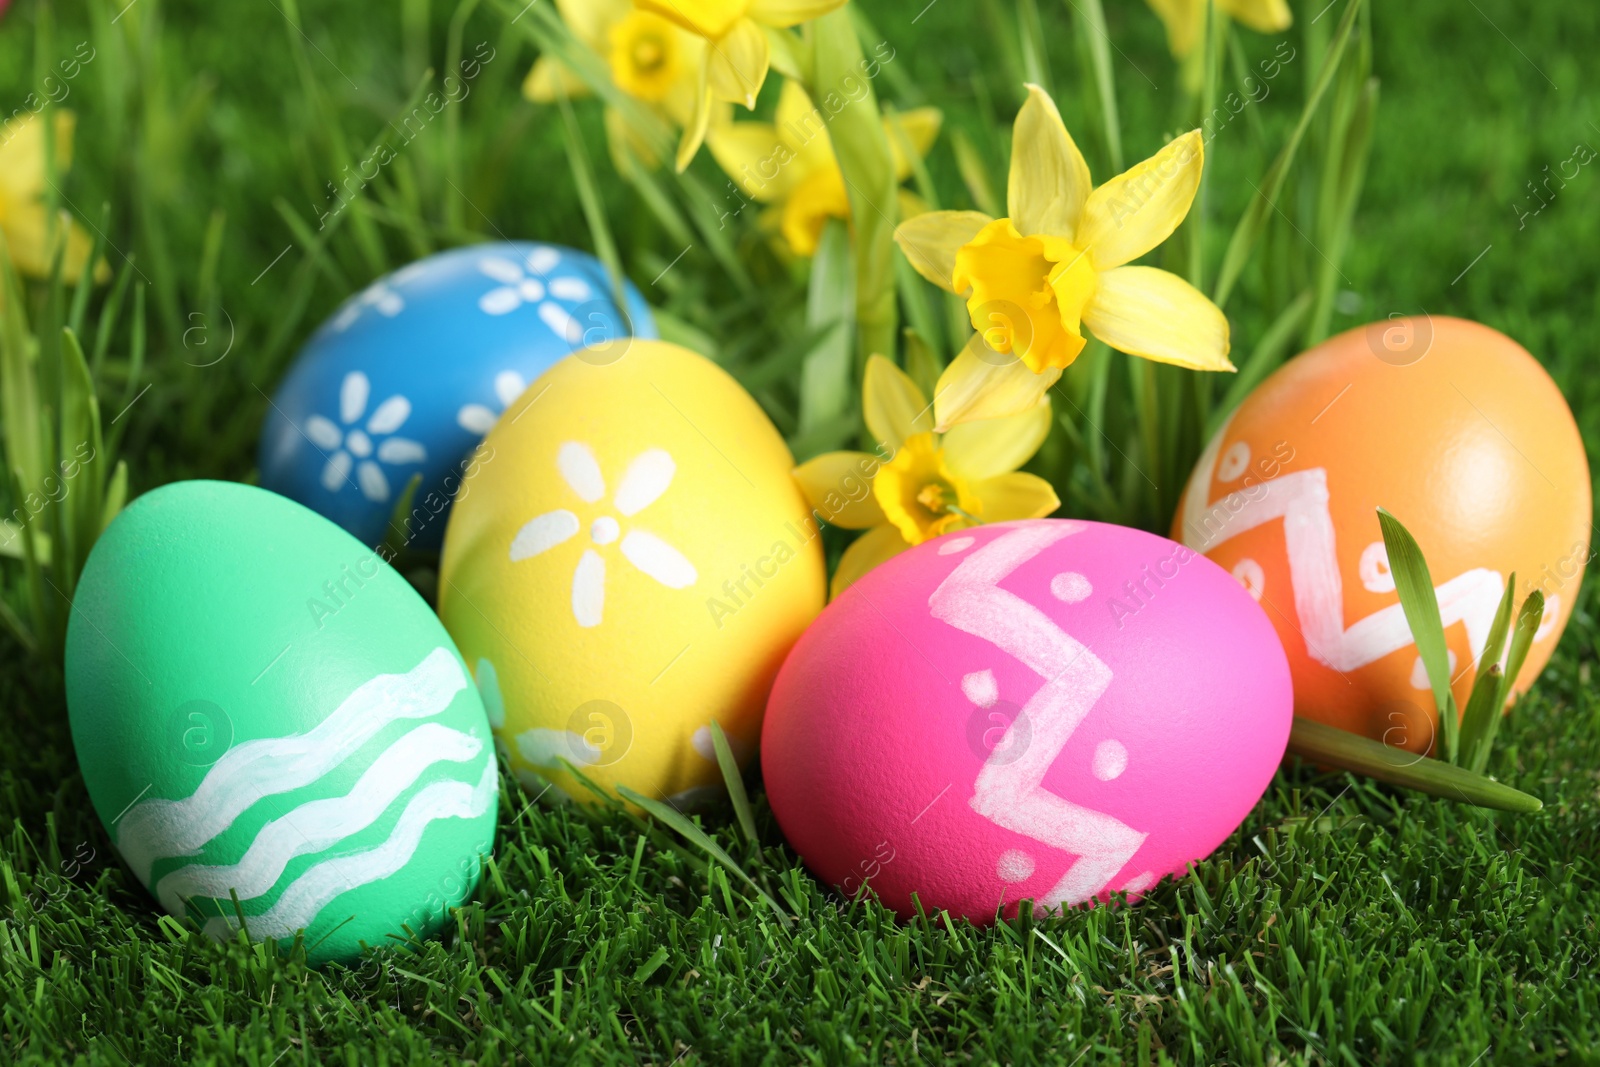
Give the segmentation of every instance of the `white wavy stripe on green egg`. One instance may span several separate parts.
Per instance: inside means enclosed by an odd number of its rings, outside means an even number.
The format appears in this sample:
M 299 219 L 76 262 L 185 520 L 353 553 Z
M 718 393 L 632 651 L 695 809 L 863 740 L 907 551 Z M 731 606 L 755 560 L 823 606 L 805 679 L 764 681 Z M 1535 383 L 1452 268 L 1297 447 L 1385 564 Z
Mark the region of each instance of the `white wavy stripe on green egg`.
M 172 485 L 138 500 L 108 530 L 86 568 L 68 640 L 68 693 L 74 738 L 91 796 L 126 864 L 170 913 L 190 916 L 216 938 L 234 937 L 242 923 L 252 938 L 286 941 L 302 930 L 312 962 L 353 958 L 364 946 L 433 932 L 472 889 L 491 843 L 498 796 L 497 764 L 484 706 L 452 642 L 415 592 L 370 550 L 313 513 L 265 491 L 221 482 Z

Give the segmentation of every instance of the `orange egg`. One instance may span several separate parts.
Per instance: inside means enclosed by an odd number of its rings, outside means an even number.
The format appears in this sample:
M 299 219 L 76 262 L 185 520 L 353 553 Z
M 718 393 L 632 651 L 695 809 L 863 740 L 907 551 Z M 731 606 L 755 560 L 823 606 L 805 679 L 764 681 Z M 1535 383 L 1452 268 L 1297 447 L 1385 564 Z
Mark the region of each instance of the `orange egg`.
M 1544 667 L 1575 604 L 1589 552 L 1591 484 L 1583 443 L 1568 406 L 1551 377 L 1525 349 L 1493 329 L 1460 319 L 1424 316 L 1383 321 L 1339 335 L 1294 359 L 1261 383 L 1219 430 L 1197 463 L 1174 521 L 1174 536 L 1231 571 L 1266 609 L 1287 649 L 1298 714 L 1416 751 L 1427 751 L 1437 726 L 1429 684 L 1396 594 L 1375 509 L 1385 507 L 1414 534 L 1428 562 L 1445 626 L 1456 700 L 1464 708 L 1508 575 L 1516 573 L 1517 604 L 1535 588 L 1546 596 L 1546 614 L 1515 689 L 1524 692 Z

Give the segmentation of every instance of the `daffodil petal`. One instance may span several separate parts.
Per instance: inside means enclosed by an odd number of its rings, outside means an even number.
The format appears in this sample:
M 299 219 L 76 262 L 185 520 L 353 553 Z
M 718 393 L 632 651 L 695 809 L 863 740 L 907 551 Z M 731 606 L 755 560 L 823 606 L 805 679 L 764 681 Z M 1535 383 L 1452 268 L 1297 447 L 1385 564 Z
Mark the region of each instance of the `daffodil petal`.
M 999 418 L 1025 412 L 1037 404 L 1061 375 L 1061 368 L 1048 367 L 1037 375 L 1018 358 L 996 353 L 985 344 L 980 334 L 975 334 L 941 375 L 936 387 L 935 406 L 936 432 L 946 432 L 955 425 L 975 420 Z
M 903 181 L 911 177 L 914 160 L 907 150 L 917 159 L 925 156 L 938 136 L 942 123 L 942 113 L 938 108 L 924 107 L 901 112 L 885 118 L 884 125 L 897 179 Z
M 1029 84 L 1027 97 L 1015 121 L 1007 194 L 1009 216 L 1022 235 L 1045 234 L 1073 239 L 1082 209 L 1091 194 L 1092 182 L 1088 165 L 1067 130 L 1052 99 L 1039 86 Z
M 730 31 L 719 39 L 713 40 L 707 57 L 711 90 L 716 98 L 742 104 L 748 108 L 754 108 L 757 97 L 764 83 L 769 67 L 769 46 L 765 35 L 758 24 L 745 18 L 734 25 Z
M 805 173 L 826 167 L 837 168 L 826 119 L 797 80 L 785 79 L 774 115 L 773 123 L 778 137 L 790 152 L 794 167 Z
M 665 17 L 697 35 L 714 40 L 729 32 L 737 22 L 745 18 L 749 7 L 749 0 L 636 0 L 636 7 Z
M 910 190 L 902 188 L 897 191 L 897 199 L 899 207 L 899 218 L 906 220 L 918 217 L 929 212 L 930 208 L 927 202 Z
M 780 140 L 777 129 L 772 124 L 756 122 L 735 122 L 711 130 L 707 137 L 707 145 L 720 167 L 737 185 L 745 195 L 764 203 L 780 200 L 792 189 L 798 176 L 796 168 L 787 164 L 794 158 L 791 150 Z
M 911 547 L 894 525 L 873 526 L 853 542 L 844 552 L 830 587 L 830 596 L 836 598 L 846 589 L 879 565 Z
M 762 24 L 782 28 L 791 27 L 823 15 L 843 5 L 846 0 L 752 0 L 749 7 L 750 17 Z
M 863 395 L 864 421 L 872 437 L 893 452 L 898 452 L 908 437 L 933 431 L 932 408 L 910 376 L 883 355 L 873 354 L 868 361 L 864 377 Z
M 1292 22 L 1292 15 L 1286 0 L 1218 0 L 1218 7 L 1231 17 L 1259 33 L 1277 33 L 1288 29 Z
M 587 95 L 588 85 L 566 66 L 552 57 L 541 56 L 533 65 L 523 83 L 522 90 L 524 97 L 532 102 L 547 103 L 559 100 L 563 92 L 568 96 L 578 96 Z
M 983 480 L 1016 470 L 1032 458 L 1047 437 L 1051 425 L 1052 409 L 1048 398 L 1042 397 L 1032 407 L 1016 415 L 965 422 L 952 426 L 942 439 L 945 460 L 952 472 L 966 479 Z
M 53 222 L 43 202 L 35 202 L 11 206 L 0 223 L 12 260 L 21 273 L 36 277 L 49 278 L 54 267 L 54 260 L 65 239 L 61 270 L 62 280 L 70 286 L 77 283 L 93 250 L 93 242 L 85 230 L 63 209 Z M 103 260 L 95 265 L 94 280 L 101 283 L 109 278 L 110 268 Z
M 20 119 L 13 119 L 0 126 L 0 202 L 19 203 L 34 200 L 43 195 L 47 176 L 45 121 L 36 115 L 28 115 Z M 55 110 L 54 114 L 54 158 L 56 171 L 63 172 L 70 168 L 72 160 L 75 114 L 67 110 Z
M 1035 475 L 1022 472 L 1012 472 L 999 475 L 975 484 L 971 489 L 981 502 L 982 519 L 987 523 L 1044 517 L 1055 511 L 1061 503 L 1049 481 Z
M 706 138 L 710 123 L 714 101 L 707 80 L 706 68 L 702 68 L 701 78 L 691 122 L 684 127 L 675 159 L 675 169 L 681 173 L 687 168 Z
M 877 456 L 863 452 L 840 451 L 817 456 L 795 469 L 794 476 L 818 518 L 833 525 L 848 529 L 863 529 L 884 523 L 885 517 L 873 492 L 872 481 L 882 463 Z
M 660 156 L 651 144 L 628 120 L 617 108 L 606 107 L 603 118 L 610 153 L 619 170 L 625 174 L 631 173 L 634 167 L 641 166 L 654 170 L 660 163 Z
M 1148 0 L 1149 5 L 1162 21 L 1166 30 L 1170 52 L 1180 59 L 1190 54 L 1198 44 L 1203 27 L 1206 9 L 1199 0 Z
M 576 38 L 597 51 L 602 50 L 611 24 L 625 17 L 633 9 L 629 0 L 555 0 L 555 5 L 563 21 Z
M 1131 355 L 1199 370 L 1230 371 L 1235 369 L 1229 360 L 1229 325 L 1223 312 L 1198 290 L 1176 275 L 1151 267 L 1123 267 L 1101 274 L 1097 291 L 1084 310 L 1083 323 L 1105 344 Z
M 1169 143 L 1159 152 L 1095 189 L 1085 204 L 1076 244 L 1089 252 L 1094 268 L 1103 271 L 1128 263 L 1159 245 L 1177 228 L 1188 212 L 1200 182 L 1205 147 L 1200 130 L 1193 130 Z
M 994 221 L 989 216 L 973 211 L 938 211 L 924 214 L 902 222 L 895 230 L 895 239 L 911 264 L 922 276 L 947 291 L 954 291 L 952 280 L 956 253 L 975 238 L 982 229 Z

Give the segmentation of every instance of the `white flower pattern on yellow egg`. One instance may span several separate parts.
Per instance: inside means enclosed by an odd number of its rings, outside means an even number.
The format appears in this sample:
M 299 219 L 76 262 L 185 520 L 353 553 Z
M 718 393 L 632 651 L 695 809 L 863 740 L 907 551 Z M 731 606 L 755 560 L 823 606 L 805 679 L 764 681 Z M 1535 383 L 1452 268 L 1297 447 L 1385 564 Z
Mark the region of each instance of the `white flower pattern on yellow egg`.
M 597 549 L 618 542 L 621 554 L 638 570 L 668 588 L 681 589 L 693 585 L 699 577 L 694 565 L 680 552 L 655 534 L 633 527 L 624 534 L 619 519 L 605 512 L 592 519 L 588 528 L 592 546 L 584 551 L 576 566 L 572 586 L 572 610 L 579 627 L 599 627 L 603 618 L 606 572 L 605 559 Z M 667 451 L 653 447 L 633 458 L 609 505 L 624 518 L 631 518 L 660 498 L 669 488 L 677 467 Z M 509 552 L 512 563 L 537 556 L 577 535 L 583 526 L 576 512 L 564 508 L 542 513 L 525 524 L 513 538 Z M 556 467 L 569 488 L 587 505 L 599 504 L 606 495 L 606 485 L 594 452 L 585 444 L 567 441 L 558 450 Z
M 487 256 L 478 263 L 481 273 L 502 284 L 479 297 L 478 306 L 484 313 L 497 316 L 511 313 L 526 305 L 536 306 L 539 317 L 551 330 L 571 344 L 581 344 L 584 334 L 582 326 L 556 299 L 576 303 L 592 299 L 593 291 L 582 279 L 573 277 L 547 277 L 560 263 L 560 255 L 555 249 L 542 246 L 535 248 L 522 263 L 500 256 Z
M 363 428 L 355 425 L 365 413 L 371 390 L 370 379 L 361 371 L 352 371 L 342 380 L 339 400 L 341 425 L 321 415 L 310 415 L 304 426 L 305 435 L 317 447 L 330 453 L 321 475 L 321 485 L 330 492 L 338 492 L 354 468 L 359 489 L 368 500 L 380 502 L 390 499 L 391 485 L 381 465 L 414 465 L 426 461 L 426 450 L 420 442 L 392 435 L 409 419 L 411 402 L 401 394 L 392 395 L 377 406 Z

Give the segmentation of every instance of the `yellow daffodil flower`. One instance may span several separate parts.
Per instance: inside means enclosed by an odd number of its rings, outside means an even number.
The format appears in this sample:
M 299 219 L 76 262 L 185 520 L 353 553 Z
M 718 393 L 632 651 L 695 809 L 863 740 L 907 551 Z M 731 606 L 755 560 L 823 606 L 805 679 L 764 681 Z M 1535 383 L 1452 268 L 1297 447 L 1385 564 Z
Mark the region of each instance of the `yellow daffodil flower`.
M 679 128 L 692 122 L 697 99 L 697 73 L 703 65 L 706 42 L 655 13 L 634 9 L 631 0 L 556 0 L 557 9 L 576 38 L 605 61 L 615 86 Z M 572 97 L 588 91 L 583 81 L 554 57 L 542 56 L 535 63 L 522 86 L 525 97 L 539 103 L 554 102 L 564 93 Z M 660 161 L 645 141 L 632 131 L 619 111 L 606 109 L 606 129 L 613 158 L 621 165 L 629 151 L 647 166 L 653 167 Z
M 1028 410 L 1005 417 L 965 423 L 942 434 L 933 432 L 932 407 L 910 377 L 881 355 L 872 355 L 867 365 L 863 394 L 865 423 L 879 443 L 879 453 L 835 452 L 816 457 L 797 468 L 794 474 L 819 518 L 843 528 L 866 530 L 844 553 L 832 583 L 833 597 L 879 564 L 910 547 L 951 531 L 978 524 L 1047 516 L 1060 506 L 1055 492 L 1046 480 L 1017 470 L 1037 452 L 1050 428 L 1051 406 L 1041 395 Z
M 52 169 L 47 165 L 45 120 L 36 114 L 9 121 L 0 128 L 0 224 L 11 259 L 20 273 L 48 279 L 58 254 L 62 256 L 61 274 L 66 284 L 76 284 L 93 252 L 93 241 L 65 210 L 53 215 L 47 207 L 46 186 Z M 71 112 L 54 111 L 54 171 L 58 176 L 70 168 L 75 118 Z M 102 260 L 94 266 L 94 280 L 105 281 L 110 275 L 109 266 Z
M 676 160 L 678 171 L 686 168 L 705 140 L 715 101 L 739 103 L 752 110 L 770 67 L 770 46 L 767 33 L 796 26 L 842 6 L 847 0 L 636 0 L 637 8 L 663 16 L 708 42 L 698 73 L 698 92 L 691 123 L 686 123 Z
M 780 230 L 795 255 L 814 256 L 824 224 L 830 218 L 849 219 L 851 211 L 846 183 L 833 151 L 825 117 L 798 83 L 790 80 L 784 84 L 773 122 L 736 122 L 713 128 L 706 141 L 715 159 L 746 196 L 771 206 L 763 218 Z M 942 117 L 937 108 L 920 108 L 901 113 L 884 123 L 898 180 L 905 181 L 912 173 L 912 160 L 902 148 L 902 142 L 920 159 L 938 135 Z M 922 205 L 907 193 L 902 194 L 913 202 L 903 205 L 902 216 L 916 214 Z
M 1219 308 L 1182 278 L 1156 268 L 1126 265 L 1162 243 L 1186 216 L 1198 187 L 1203 163 L 1203 140 L 1198 129 L 1180 137 L 1149 158 L 1098 188 L 1049 95 L 1034 85 L 1016 120 L 1008 186 L 1009 217 L 997 220 L 975 211 L 931 212 L 901 223 L 894 236 L 917 272 L 949 291 L 964 294 L 976 334 L 940 377 L 936 395 L 936 428 L 942 431 L 967 420 L 999 417 L 1030 409 L 1083 349 L 1085 326 L 1107 345 L 1138 357 L 1203 370 L 1230 370 L 1228 322 Z
M 1149 5 L 1162 21 L 1166 29 L 1170 50 L 1175 57 L 1181 60 L 1191 55 L 1199 45 L 1204 31 L 1207 0 L 1148 0 Z M 1292 15 L 1286 0 L 1214 0 L 1218 13 L 1240 22 L 1258 32 L 1266 34 L 1282 32 L 1292 24 Z

